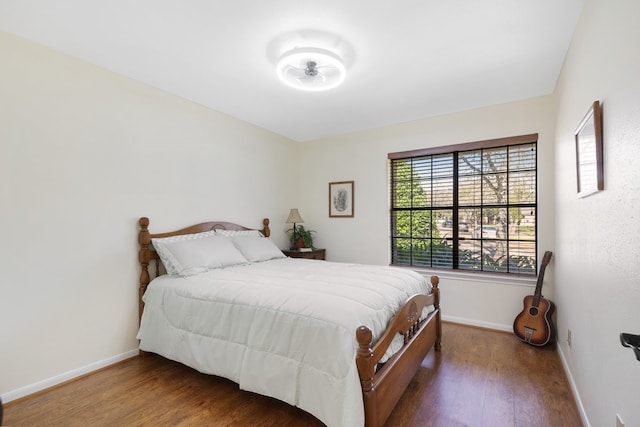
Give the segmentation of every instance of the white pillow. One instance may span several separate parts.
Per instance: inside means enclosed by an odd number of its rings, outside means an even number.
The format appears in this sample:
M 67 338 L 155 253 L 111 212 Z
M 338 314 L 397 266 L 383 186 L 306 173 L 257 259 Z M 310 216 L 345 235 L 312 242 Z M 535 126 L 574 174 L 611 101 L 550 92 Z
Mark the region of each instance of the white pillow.
M 186 276 L 205 272 L 212 269 L 247 263 L 247 259 L 239 252 L 229 238 L 215 234 L 202 237 L 187 239 L 170 240 L 173 238 L 159 239 L 152 239 L 153 244 L 165 266 L 168 274 Z
M 242 235 L 231 237 L 231 238 L 235 246 L 249 262 L 254 262 L 265 261 L 267 260 L 286 257 L 280 249 L 275 244 L 270 238 L 250 236 Z
M 167 256 L 169 252 L 165 249 L 164 245 L 171 242 L 200 239 L 216 235 L 215 229 L 211 231 L 180 235 L 162 238 L 152 238 L 152 244 L 160 258 L 166 270 L 167 274 L 172 275 L 177 275 L 177 272 L 171 261 Z
M 229 237 L 240 236 L 245 236 L 264 237 L 260 231 L 258 230 L 233 230 L 219 229 L 215 231 L 217 234 Z

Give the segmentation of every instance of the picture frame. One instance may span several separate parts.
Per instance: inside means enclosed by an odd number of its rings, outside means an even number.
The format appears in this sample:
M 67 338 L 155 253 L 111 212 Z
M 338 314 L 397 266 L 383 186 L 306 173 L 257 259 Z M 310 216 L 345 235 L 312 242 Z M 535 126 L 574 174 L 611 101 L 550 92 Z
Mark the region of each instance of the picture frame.
M 575 133 L 576 160 L 577 182 L 577 196 L 582 198 L 595 193 L 604 189 L 603 176 L 603 152 L 602 131 L 603 127 L 601 106 L 599 101 L 595 101 L 590 108 L 580 123 Z
M 329 182 L 329 217 L 336 218 L 354 218 L 354 181 L 341 181 L 337 182 Z

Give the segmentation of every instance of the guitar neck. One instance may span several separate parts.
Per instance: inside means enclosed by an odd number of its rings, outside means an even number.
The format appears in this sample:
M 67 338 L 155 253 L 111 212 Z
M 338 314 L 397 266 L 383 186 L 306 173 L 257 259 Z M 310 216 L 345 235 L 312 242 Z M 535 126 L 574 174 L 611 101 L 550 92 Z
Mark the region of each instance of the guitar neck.
M 552 256 L 552 252 L 547 250 L 544 254 L 537 280 L 537 282 L 534 294 L 534 298 L 531 306 L 538 307 L 541 296 L 541 292 L 546 268 L 550 261 Z

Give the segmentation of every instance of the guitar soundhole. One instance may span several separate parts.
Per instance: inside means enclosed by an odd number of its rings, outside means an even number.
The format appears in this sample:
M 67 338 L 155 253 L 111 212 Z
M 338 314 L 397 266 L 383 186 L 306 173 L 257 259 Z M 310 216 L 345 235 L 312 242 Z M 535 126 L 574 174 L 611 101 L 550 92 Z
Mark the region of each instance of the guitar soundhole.
M 529 310 L 529 314 L 532 316 L 537 316 L 539 311 L 537 307 L 531 307 Z

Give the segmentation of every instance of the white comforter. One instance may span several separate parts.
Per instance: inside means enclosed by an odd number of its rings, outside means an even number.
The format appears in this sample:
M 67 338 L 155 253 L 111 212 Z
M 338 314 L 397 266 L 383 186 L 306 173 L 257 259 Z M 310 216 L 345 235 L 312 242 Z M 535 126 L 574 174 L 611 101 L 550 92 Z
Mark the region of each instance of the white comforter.
M 242 389 L 273 397 L 304 409 L 328 425 L 349 427 L 365 425 L 362 394 L 355 362 L 357 347 L 355 332 L 358 326 L 365 325 L 372 329 L 375 340 L 383 332 L 397 309 L 414 293 L 430 293 L 430 285 L 425 277 L 409 270 L 390 267 L 337 263 L 303 259 L 282 258 L 248 265 L 220 269 L 187 278 L 162 276 L 151 282 L 144 296 L 145 307 L 138 336 L 141 350 L 153 352 L 185 364 L 205 373 L 225 377 L 238 383 Z

